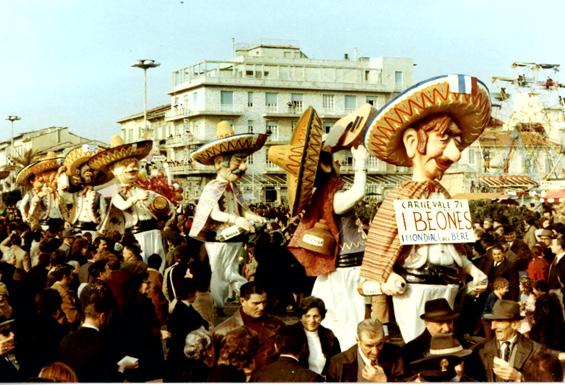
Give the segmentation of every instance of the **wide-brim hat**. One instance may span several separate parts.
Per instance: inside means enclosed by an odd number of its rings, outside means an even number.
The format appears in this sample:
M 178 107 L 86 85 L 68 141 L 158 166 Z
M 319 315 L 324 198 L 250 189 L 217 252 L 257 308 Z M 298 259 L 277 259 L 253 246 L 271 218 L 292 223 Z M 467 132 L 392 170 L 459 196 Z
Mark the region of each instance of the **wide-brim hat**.
M 53 152 L 48 152 L 44 158 L 27 166 L 21 170 L 18 174 L 16 178 L 16 184 L 20 185 L 24 185 L 29 183 L 29 178 L 33 175 L 39 175 L 46 172 L 52 171 L 56 171 L 63 163 L 64 157 L 59 157 Z
M 287 172 L 287 184 L 288 198 L 291 216 L 297 215 L 310 203 L 312 196 L 322 148 L 322 138 L 323 132 L 321 120 L 315 110 L 310 105 L 300 117 L 295 128 L 290 144 L 284 145 L 270 146 L 268 153 L 268 157 L 270 161 L 276 164 Z
M 336 121 L 324 141 L 324 145 L 328 145 L 332 148 L 332 152 L 336 152 L 348 148 L 355 147 L 362 143 L 366 130 L 368 124 L 376 114 L 377 110 L 369 103 L 365 103 L 350 113 Z
M 65 157 L 63 164 L 66 168 L 66 175 L 71 176 L 76 175 L 80 176 L 80 168 L 89 161 L 91 157 L 105 150 L 106 149 L 95 144 L 84 144 L 69 151 Z M 94 185 L 98 185 L 106 183 L 111 179 L 111 175 L 103 170 L 100 170 L 96 179 L 93 183 Z
M 437 299 L 430 300 L 425 303 L 424 313 L 420 315 L 420 318 L 425 321 L 438 322 L 450 321 L 455 319 L 459 316 L 459 312 L 453 311 L 448 302 L 445 298 L 439 298 Z
M 116 135 L 111 138 L 111 147 L 97 153 L 90 158 L 87 162 L 88 165 L 95 170 L 100 171 L 106 171 L 108 167 L 117 162 L 129 158 L 135 158 L 139 160 L 145 158 L 151 150 L 153 142 L 150 140 L 146 140 L 130 143 L 124 143 L 123 137 Z
M 461 131 L 461 149 L 465 148 L 478 138 L 490 121 L 491 106 L 489 92 L 485 84 L 475 77 L 464 75 L 445 75 L 432 78 L 414 85 L 385 104 L 369 124 L 364 139 L 365 146 L 368 151 L 384 161 L 400 166 L 412 166 L 402 142 L 403 134 L 406 129 L 411 127 L 417 122 L 431 115 L 442 113 L 448 114 L 458 126 Z
M 492 309 L 491 313 L 487 313 L 483 315 L 483 318 L 489 320 L 506 320 L 510 321 L 515 320 L 520 320 L 525 317 L 521 316 L 520 308 L 520 304 L 517 302 L 509 300 L 499 299 L 495 303 Z
M 193 160 L 205 165 L 213 165 L 215 157 L 222 154 L 241 152 L 250 154 L 256 152 L 263 146 L 267 139 L 267 134 L 255 134 L 249 133 L 235 134 L 228 121 L 220 121 L 217 126 L 216 139 L 200 147 L 191 154 Z

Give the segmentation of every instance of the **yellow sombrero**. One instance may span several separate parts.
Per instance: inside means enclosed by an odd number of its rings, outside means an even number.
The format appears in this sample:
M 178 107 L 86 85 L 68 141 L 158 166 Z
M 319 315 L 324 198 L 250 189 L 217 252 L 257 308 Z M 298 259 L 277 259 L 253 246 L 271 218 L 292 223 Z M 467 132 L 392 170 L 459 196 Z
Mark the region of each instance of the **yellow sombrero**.
M 267 134 L 253 134 L 249 133 L 239 134 L 235 134 L 229 122 L 222 121 L 217 124 L 216 133 L 217 139 L 202 146 L 192 153 L 192 159 L 204 165 L 213 165 L 215 156 L 222 154 L 237 152 L 245 152 L 250 154 L 259 150 L 264 144 L 267 138 Z
M 403 132 L 418 121 L 430 115 L 440 113 L 448 113 L 462 131 L 462 147 L 466 147 L 477 139 L 489 122 L 491 109 L 489 91 L 485 84 L 475 77 L 464 75 L 445 75 L 426 80 L 411 87 L 387 103 L 375 116 L 369 124 L 364 140 L 365 146 L 370 152 L 382 160 L 400 166 L 412 166 L 402 143 Z
M 90 167 L 98 171 L 103 171 L 107 170 L 109 166 L 116 162 L 129 158 L 143 159 L 148 155 L 152 147 L 152 140 L 146 140 L 130 143 L 125 143 L 122 137 L 118 135 L 114 135 L 111 139 L 111 147 L 95 154 L 87 162 Z
M 315 110 L 310 105 L 302 115 L 298 121 L 290 143 L 291 144 L 272 146 L 269 148 L 268 155 L 269 160 L 276 164 L 287 172 L 287 180 L 288 198 L 292 217 L 299 213 L 309 204 L 312 197 L 320 155 L 322 148 L 322 123 Z
M 43 173 L 51 171 L 55 171 L 62 165 L 64 157 L 57 157 L 56 153 L 51 151 L 46 154 L 44 158 L 23 168 L 18 174 L 16 178 L 16 184 L 22 186 L 29 183 L 29 178 L 33 175 L 39 175 Z
M 69 176 L 80 175 L 80 167 L 89 161 L 91 157 L 105 150 L 106 149 L 95 144 L 83 144 L 83 145 L 75 148 L 68 152 L 64 160 L 63 164 L 66 168 L 66 174 Z M 100 171 L 95 181 L 94 181 L 96 185 L 106 183 L 112 177 L 107 172 Z

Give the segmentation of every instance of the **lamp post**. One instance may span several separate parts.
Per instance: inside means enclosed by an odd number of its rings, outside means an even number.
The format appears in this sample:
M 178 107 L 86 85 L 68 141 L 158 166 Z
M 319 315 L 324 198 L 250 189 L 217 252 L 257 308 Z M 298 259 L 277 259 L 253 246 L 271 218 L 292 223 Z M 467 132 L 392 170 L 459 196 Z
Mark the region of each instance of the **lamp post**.
M 143 69 L 144 75 L 144 125 L 143 129 L 146 133 L 148 128 L 147 123 L 147 70 L 150 68 L 155 68 L 161 65 L 154 60 L 144 59 L 138 59 L 137 63 L 132 64 L 131 66 Z
M 12 156 L 14 151 L 14 122 L 22 119 L 21 118 L 21 117 L 14 115 L 8 115 L 5 120 L 7 120 L 11 122 L 11 145 L 10 156 Z

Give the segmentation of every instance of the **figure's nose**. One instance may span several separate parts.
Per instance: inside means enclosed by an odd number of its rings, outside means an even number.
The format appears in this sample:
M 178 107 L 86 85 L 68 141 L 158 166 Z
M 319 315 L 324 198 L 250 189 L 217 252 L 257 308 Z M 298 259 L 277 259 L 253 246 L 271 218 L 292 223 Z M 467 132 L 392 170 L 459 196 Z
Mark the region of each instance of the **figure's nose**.
M 247 164 L 246 162 L 242 162 L 239 167 L 240 170 L 242 171 L 246 171 L 247 169 Z
M 449 141 L 447 146 L 444 151 L 444 156 L 453 162 L 457 162 L 460 158 L 461 156 L 461 152 L 458 147 L 454 138 L 451 138 Z

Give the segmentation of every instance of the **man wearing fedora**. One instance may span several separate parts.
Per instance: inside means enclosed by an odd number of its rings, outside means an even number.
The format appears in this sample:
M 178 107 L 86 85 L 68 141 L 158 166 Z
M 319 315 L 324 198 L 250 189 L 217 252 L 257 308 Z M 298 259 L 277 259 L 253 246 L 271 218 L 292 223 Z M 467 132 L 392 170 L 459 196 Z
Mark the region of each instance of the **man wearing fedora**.
M 431 338 L 430 345 L 425 357 L 414 361 L 410 362 L 410 374 L 406 381 L 425 382 L 475 382 L 473 378 L 468 376 L 465 372 L 464 360 L 472 354 L 473 350 L 464 348 L 452 333 L 438 333 Z
M 449 167 L 460 159 L 462 150 L 478 138 L 490 120 L 490 101 L 488 89 L 477 78 L 465 75 L 448 75 L 433 78 L 415 85 L 393 99 L 379 111 L 368 127 L 364 141 L 369 152 L 384 161 L 398 166 L 413 167 L 412 180 L 403 183 L 387 195 L 369 228 L 361 271 L 360 290 L 367 295 L 383 294 L 392 296 L 397 322 L 406 343 L 424 331 L 423 321 L 406 314 L 421 313 L 426 300 L 444 297 L 452 304 L 462 284 L 461 272 L 471 276 L 472 280 L 467 287 L 468 291 L 480 292 L 486 288 L 486 275 L 470 262 L 460 244 L 445 243 L 401 245 L 393 202 L 397 200 L 417 199 L 442 200 L 450 198 L 449 193 L 439 182 Z M 377 295 L 372 307 L 386 307 L 386 302 L 381 295 Z M 386 318 L 386 310 L 374 310 L 378 317 Z
M 491 322 L 491 327 L 495 336 L 485 343 L 483 347 L 478 350 L 478 354 L 484 368 L 484 374 L 488 382 L 499 381 L 521 381 L 523 368 L 529 358 L 540 351 L 545 349 L 544 346 L 524 336 L 517 331 L 520 324 L 520 320 L 523 318 L 520 314 L 520 304 L 514 301 L 501 299 L 496 302 L 491 313 L 484 314 L 483 317 Z
M 247 233 L 255 232 L 255 224 L 263 224 L 267 220 L 253 213 L 245 204 L 237 183 L 245 173 L 247 169 L 247 156 L 259 150 L 268 138 L 265 134 L 235 134 L 229 122 L 222 121 L 217 124 L 217 139 L 202 146 L 192 154 L 192 159 L 204 165 L 213 165 L 216 170 L 217 176 L 204 187 L 196 207 L 192 225 L 189 236 L 205 242 L 205 247 L 209 257 L 212 272 L 211 281 L 211 292 L 216 308 L 221 312 L 228 297 L 230 286 L 236 294 L 246 281 L 238 272 L 238 257 Z

